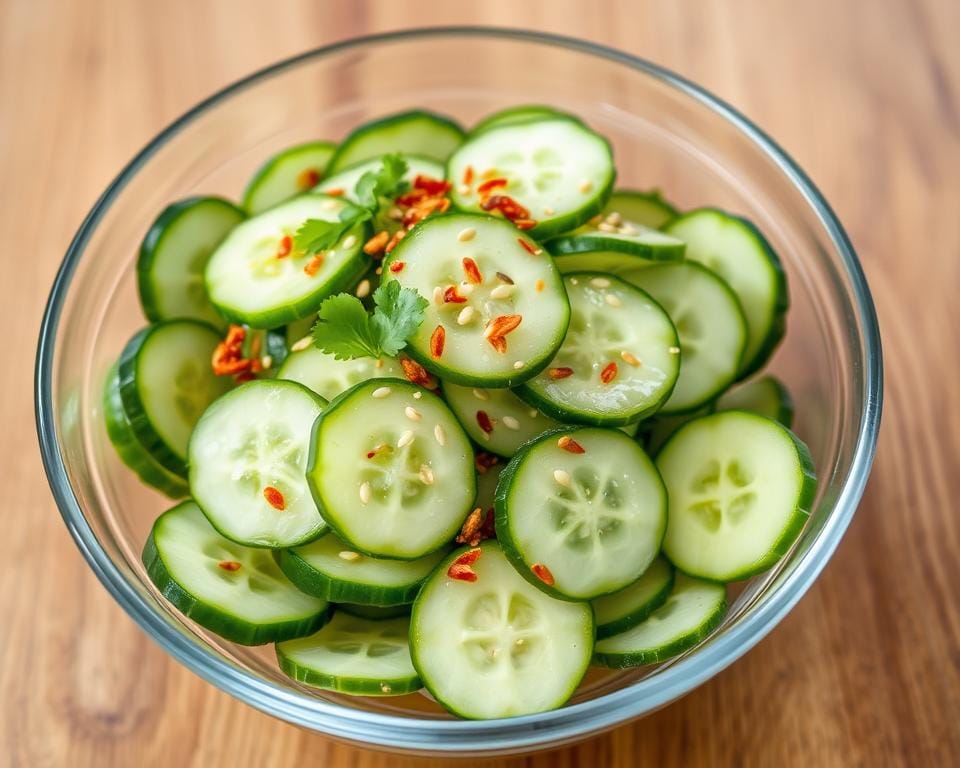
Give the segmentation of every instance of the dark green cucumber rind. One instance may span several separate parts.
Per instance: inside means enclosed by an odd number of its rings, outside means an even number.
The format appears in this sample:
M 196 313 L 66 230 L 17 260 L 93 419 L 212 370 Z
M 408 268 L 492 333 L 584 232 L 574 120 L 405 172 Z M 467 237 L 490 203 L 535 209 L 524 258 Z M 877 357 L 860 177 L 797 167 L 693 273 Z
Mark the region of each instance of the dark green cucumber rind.
M 143 483 L 157 490 L 173 500 L 189 496 L 189 489 L 186 482 L 159 465 L 139 443 L 134 436 L 124 413 L 119 393 L 117 373 L 115 365 L 109 373 L 104 385 L 103 398 L 104 419 L 107 433 L 110 440 L 123 464 L 133 471 Z
M 471 136 L 490 128 L 517 124 L 543 118 L 560 117 L 565 117 L 578 122 L 583 122 L 576 116 L 550 106 L 534 104 L 536 105 L 522 105 L 506 108 L 490 114 L 476 123 L 470 131 Z
M 641 623 L 655 610 L 664 604 L 675 583 L 675 573 L 671 567 L 669 576 L 659 591 L 646 603 L 636 607 L 624 616 L 604 624 L 596 624 L 596 639 L 600 640 L 629 630 Z
M 237 223 L 246 218 L 246 213 L 230 201 L 217 197 L 194 196 L 174 203 L 165 208 L 151 226 L 140 245 L 137 267 L 137 284 L 141 307 L 146 318 L 153 323 L 168 319 L 160 312 L 151 278 L 151 273 L 157 253 L 170 226 L 180 217 L 198 205 L 218 205 L 237 214 Z M 220 324 L 224 321 L 211 303 L 209 304 L 210 316 L 202 318 L 196 317 L 192 319 Z
M 306 534 L 301 539 L 278 546 L 271 546 L 259 543 L 253 543 L 235 538 L 219 527 L 212 515 L 208 514 L 204 507 L 204 501 L 192 492 L 193 484 L 191 477 L 191 492 L 194 502 L 217 533 L 229 540 L 246 547 L 253 549 L 266 549 L 275 550 L 304 545 L 318 539 L 329 531 L 326 521 L 322 520 L 319 526 Z M 293 386 L 307 393 L 323 408 L 327 407 L 327 402 L 324 398 L 298 382 L 282 379 L 270 379 L 270 385 Z M 216 406 L 220 406 L 236 393 L 241 393 L 247 384 L 243 384 L 218 398 L 208 409 Z M 190 438 L 191 445 L 196 435 L 196 428 Z M 188 443 L 188 456 L 192 453 Z M 191 475 L 193 470 L 191 465 Z
M 349 603 L 341 603 L 336 605 L 336 610 L 356 617 L 374 620 L 383 620 L 408 615 L 410 614 L 411 604 L 388 606 L 377 606 Z
M 727 610 L 727 602 L 725 597 L 720 602 L 716 611 L 702 624 L 694 630 L 658 648 L 631 653 L 594 653 L 594 664 L 614 669 L 622 669 L 662 662 L 693 647 L 710 635 L 721 623 Z
M 413 693 L 422 689 L 423 685 L 419 676 L 378 680 L 343 677 L 322 672 L 300 665 L 285 656 L 279 644 L 276 648 L 277 660 L 282 671 L 292 679 L 309 686 L 351 695 L 376 696 L 395 696 Z M 380 685 L 389 685 L 390 693 L 384 693 Z
M 679 212 L 675 206 L 664 198 L 660 189 L 654 189 L 646 191 L 629 189 L 615 189 L 608 202 L 607 207 L 608 211 L 618 210 L 624 218 L 652 228 L 658 229 L 677 216 Z M 657 220 L 639 220 L 643 217 L 636 217 L 629 208 L 631 198 L 640 203 L 643 207 L 656 209 L 660 215 Z M 627 198 L 626 207 L 618 207 L 618 200 Z
M 459 520 L 448 530 L 438 536 L 436 545 L 429 550 L 410 556 L 391 554 L 386 556 L 363 547 L 345 530 L 344 517 L 335 513 L 324 501 L 321 491 L 318 487 L 314 476 L 317 469 L 323 464 L 324 460 L 318 448 L 318 437 L 324 421 L 336 413 L 339 405 L 355 394 L 358 390 L 372 386 L 377 387 L 388 386 L 395 389 L 407 389 L 411 391 L 425 391 L 407 380 L 392 378 L 379 378 L 374 380 L 365 380 L 357 383 L 334 398 L 314 422 L 310 439 L 310 445 L 306 471 L 307 484 L 323 519 L 343 542 L 362 554 L 376 558 L 411 561 L 416 560 L 436 552 L 448 544 L 460 530 L 464 520 Z M 456 418 L 451 413 L 451 428 L 459 429 L 467 443 L 473 445 Z M 471 470 L 465 482 L 473 482 L 472 496 L 476 497 L 476 475 Z M 359 602 L 354 599 L 347 602 Z
M 564 299 L 567 310 L 567 319 L 563 331 L 553 345 L 540 356 L 526 361 L 527 367 L 521 372 L 511 370 L 498 377 L 471 376 L 449 367 L 432 357 L 427 349 L 422 350 L 409 343 L 403 348 L 403 353 L 422 365 L 425 369 L 440 378 L 456 384 L 486 388 L 498 388 L 515 387 L 546 369 L 563 342 L 570 319 L 570 307 L 563 284 L 563 276 L 555 272 L 555 280 L 552 285 L 547 285 L 545 290 L 557 290 Z M 383 264 L 382 279 L 384 284 L 395 278 L 388 267 L 395 261 L 404 260 L 402 256 L 415 240 L 415 236 L 404 238 L 399 244 L 385 259 Z M 431 215 L 425 222 L 436 221 L 444 218 L 459 216 L 462 212 L 458 211 Z M 466 211 L 471 216 L 482 216 L 500 223 L 503 219 L 486 214 Z M 518 237 L 526 234 L 518 231 Z
M 411 658 L 413 665 L 421 679 L 423 686 L 440 705 L 449 712 L 464 719 L 477 719 L 459 710 L 444 699 L 441 693 L 431 686 L 419 661 L 418 647 L 414 642 L 414 628 L 417 623 L 417 615 L 420 604 L 419 594 L 418 599 L 414 601 L 411 614 L 410 627 L 410 644 Z M 438 564 L 424 582 L 420 595 L 423 595 L 434 578 L 445 578 L 445 574 L 452 562 L 473 547 L 465 546 L 455 550 L 445 559 Z M 560 702 L 558 702 L 556 708 L 563 706 L 573 695 L 580 684 L 589 666 L 589 658 L 580 675 L 576 677 L 569 690 Z M 497 540 L 483 542 L 479 545 L 481 549 L 497 545 Z M 595 638 L 595 626 L 591 619 L 591 643 Z
M 683 243 L 673 245 L 663 244 L 655 246 L 638 242 L 609 237 L 599 230 L 595 233 L 575 234 L 564 234 L 547 241 L 544 246 L 554 258 L 569 255 L 608 252 L 621 253 L 639 258 L 640 262 L 637 266 L 642 266 L 643 261 L 674 261 L 683 259 L 686 247 Z
M 187 478 L 187 460 L 165 442 L 148 418 L 137 384 L 137 360 L 139 351 L 151 334 L 157 332 L 172 323 L 182 324 L 188 323 L 211 334 L 211 352 L 220 338 L 216 329 L 205 323 L 195 320 L 179 319 L 161 322 L 143 329 L 132 337 L 121 353 L 118 363 L 119 387 L 124 410 L 132 432 L 143 448 L 163 467 L 178 476 Z
M 150 579 L 162 595 L 180 612 L 193 621 L 227 640 L 243 645 L 252 646 L 307 636 L 319 630 L 331 617 L 333 612 L 331 606 L 326 606 L 317 615 L 260 625 L 240 619 L 206 603 L 194 596 L 171 576 L 154 541 L 157 528 L 163 519 L 162 515 L 155 523 L 142 553 L 142 559 Z
M 399 122 L 403 122 L 412 118 L 426 118 L 440 128 L 449 131 L 451 135 L 457 135 L 461 141 L 467 135 L 460 125 L 448 117 L 424 110 L 411 110 L 394 114 L 368 122 L 358 127 L 343 140 L 330 160 L 327 167 L 327 176 L 332 175 L 358 163 L 372 159 L 382 153 L 365 157 L 348 157 L 348 152 L 355 143 L 369 135 Z M 446 160 L 446 156 L 427 156 L 442 163 Z M 406 153 L 402 147 L 395 151 Z M 412 154 L 425 154 L 421 152 Z
M 422 578 L 404 585 L 390 586 L 378 586 L 367 583 L 352 582 L 325 574 L 308 563 L 293 550 L 287 549 L 277 552 L 277 562 L 282 571 L 298 589 L 306 593 L 332 602 L 381 607 L 391 607 L 397 605 L 407 605 L 413 602 L 423 582 Z
M 327 165 L 335 152 L 336 144 L 330 141 L 321 140 L 296 145 L 280 151 L 269 158 L 261 165 L 248 182 L 242 198 L 243 209 L 250 210 L 253 199 L 264 182 L 268 180 L 270 176 L 278 165 L 303 152 L 321 151 L 325 149 L 329 150 Z M 325 172 L 325 167 L 319 170 Z M 296 196 L 296 192 L 289 197 Z M 278 203 L 286 201 L 281 199 Z
M 608 178 L 581 207 L 563 216 L 556 216 L 545 221 L 538 219 L 536 226 L 523 232 L 529 237 L 541 242 L 549 238 L 574 229 L 583 224 L 603 209 L 614 187 L 617 173 L 613 160 L 613 152 L 609 141 L 604 137 L 592 131 L 576 118 L 570 118 L 560 115 L 556 119 L 565 119 L 589 131 L 604 143 L 610 162 L 610 173 Z M 452 207 L 459 212 L 470 213 L 484 213 L 477 206 L 459 207 L 455 198 L 451 197 Z M 451 161 L 456 152 L 446 162 L 446 178 L 451 179 Z M 522 206 L 524 200 L 517 200 Z
M 752 358 L 743 360 L 736 380 L 742 381 L 763 367 L 770 358 L 784 336 L 786 331 L 786 316 L 790 303 L 786 274 L 779 258 L 765 237 L 755 225 L 747 219 L 716 208 L 700 208 L 680 215 L 665 225 L 662 231 L 668 235 L 680 223 L 698 214 L 711 213 L 736 220 L 744 225 L 768 258 L 776 286 L 775 303 L 771 322 L 763 341 Z
M 791 548 L 808 521 L 816 497 L 817 483 L 814 463 L 809 450 L 805 443 L 784 425 L 756 414 L 745 411 L 726 411 L 717 413 L 742 413 L 775 425 L 788 434 L 797 450 L 802 480 L 796 510 L 780 536 L 763 558 L 747 568 L 718 576 L 699 573 L 694 569 L 681 567 L 674 562 L 665 551 L 662 553 L 678 571 L 690 576 L 722 584 L 743 580 L 754 576 L 767 570 L 777 563 Z M 680 432 L 691 424 L 687 423 L 676 430 L 661 448 L 658 456 L 663 453 Z
M 498 480 L 494 501 L 495 528 L 498 541 L 505 555 L 520 575 L 533 585 L 550 596 L 568 602 L 583 602 L 617 592 L 629 585 L 618 586 L 606 593 L 594 595 L 590 598 L 574 597 L 565 594 L 554 587 L 546 584 L 534 575 L 519 545 L 514 538 L 510 523 L 507 502 L 513 482 L 528 454 L 542 442 L 570 434 L 576 427 L 563 426 L 545 432 L 523 444 L 502 470 Z M 667 518 L 667 496 L 666 489 L 661 478 L 663 490 L 662 524 L 658 547 L 659 550 L 666 532 Z M 651 466 L 659 478 L 659 471 L 651 461 Z

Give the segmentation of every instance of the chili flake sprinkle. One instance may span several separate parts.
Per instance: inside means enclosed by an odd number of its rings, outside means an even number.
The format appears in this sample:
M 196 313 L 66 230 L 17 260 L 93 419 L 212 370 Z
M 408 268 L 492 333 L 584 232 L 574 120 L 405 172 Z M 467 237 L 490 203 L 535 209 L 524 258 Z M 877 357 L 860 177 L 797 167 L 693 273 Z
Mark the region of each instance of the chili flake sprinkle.
M 482 284 L 483 278 L 478 266 L 475 260 L 469 257 L 462 258 L 463 269 L 467 279 L 471 284 L 478 285 Z
M 462 177 L 462 183 L 465 185 L 469 185 L 473 182 L 474 176 L 474 170 L 472 166 L 468 165 L 464 170 Z
M 432 357 L 436 359 L 440 358 L 444 350 L 445 342 L 445 329 L 442 325 L 438 325 L 431 334 L 430 341 L 430 349 Z
M 548 370 L 548 374 L 551 379 L 556 380 L 560 380 L 568 377 L 574 374 L 574 370 L 569 367 L 553 367 Z
M 229 560 L 225 560 L 218 563 L 218 567 L 224 570 L 229 572 L 233 572 L 237 571 L 242 567 L 240 562 Z
M 454 564 L 461 565 L 473 565 L 480 557 L 483 551 L 479 548 L 473 548 L 462 554 L 454 560 Z M 479 507 L 473 512 L 480 512 Z
M 268 504 L 275 509 L 282 512 L 286 507 L 286 502 L 282 493 L 276 488 L 272 486 L 266 486 L 263 491 L 263 495 Z
M 312 256 L 312 257 L 303 268 L 304 273 L 312 277 L 318 273 L 322 267 L 324 262 L 324 255 L 319 253 Z
M 364 253 L 371 256 L 375 256 L 382 254 L 389 240 L 389 234 L 384 230 L 382 230 L 367 241 L 363 247 Z
M 587 451 L 578 442 L 568 435 L 564 435 L 558 439 L 557 445 L 561 449 L 573 454 L 583 454 Z
M 390 264 L 389 268 L 390 272 L 395 274 L 401 272 L 405 267 L 405 261 L 395 261 Z
M 492 433 L 493 429 L 492 421 L 486 411 L 482 410 L 478 410 L 476 413 L 476 420 L 481 429 L 487 434 Z
M 281 239 L 278 246 L 276 254 L 276 259 L 281 259 L 289 256 L 293 248 L 293 238 L 289 235 L 284 235 Z
M 400 363 L 405 376 L 408 380 L 415 384 L 429 388 L 433 388 L 434 382 L 428 372 L 418 363 L 406 357 L 400 357 Z
M 613 381 L 616 377 L 618 373 L 618 365 L 614 362 L 612 362 L 603 368 L 600 375 L 600 379 L 602 383 L 607 384 Z
M 321 180 L 321 173 L 315 168 L 306 168 L 298 174 L 296 181 L 297 188 L 301 190 L 309 189 L 315 186 Z
M 544 563 L 535 563 L 531 566 L 531 570 L 538 579 L 548 586 L 554 586 L 555 580 L 551 571 Z
M 508 183 L 508 179 L 501 177 L 496 177 L 487 180 L 480 184 L 477 188 L 478 193 L 482 195 L 487 193 L 495 189 L 507 187 Z
M 469 582 L 476 582 L 478 578 L 476 573 L 470 565 L 459 565 L 455 563 L 448 568 L 447 572 L 448 578 Z
M 543 250 L 539 248 L 530 243 L 529 241 L 524 238 L 517 238 L 517 242 L 531 255 L 539 255 Z

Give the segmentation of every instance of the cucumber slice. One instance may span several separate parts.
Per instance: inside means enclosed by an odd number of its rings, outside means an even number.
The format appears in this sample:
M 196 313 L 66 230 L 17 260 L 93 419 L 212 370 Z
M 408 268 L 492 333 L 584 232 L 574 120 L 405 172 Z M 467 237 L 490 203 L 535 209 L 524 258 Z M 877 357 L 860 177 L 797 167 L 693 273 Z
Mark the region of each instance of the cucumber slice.
M 285 578 L 268 552 L 242 547 L 218 534 L 193 501 L 186 501 L 162 514 L 155 523 L 145 546 L 142 558 L 150 578 L 162 595 L 182 613 L 197 623 L 231 641 L 245 645 L 257 645 L 310 634 L 324 624 L 330 612 L 326 601 L 301 593 Z
M 314 426 L 306 477 L 324 518 L 350 547 L 366 555 L 412 561 L 440 548 L 456 534 L 469 511 L 476 492 L 472 448 L 461 427 L 442 400 L 430 392 L 400 379 L 378 379 L 359 383 L 335 399 Z
M 328 174 L 333 174 L 363 161 L 390 153 L 399 153 L 419 155 L 442 162 L 460 145 L 464 137 L 463 129 L 449 118 L 430 112 L 415 110 L 395 114 L 369 122 L 357 128 L 343 141 L 329 164 Z
M 247 185 L 243 198 L 243 206 L 252 215 L 258 214 L 274 206 L 309 190 L 317 185 L 322 178 L 328 163 L 336 149 L 336 145 L 328 141 L 315 141 L 287 148 L 268 159 L 258 170 Z
M 169 320 L 149 327 L 136 334 L 125 346 L 118 363 L 120 392 L 124 410 L 133 433 L 146 451 L 163 467 L 174 474 L 186 477 L 187 444 L 195 424 L 208 405 L 232 386 L 230 378 L 214 376 L 210 363 L 213 352 L 220 340 L 218 333 L 208 325 L 192 320 Z
M 777 256 L 759 230 L 749 221 L 715 209 L 703 208 L 683 214 L 664 227 L 665 232 L 687 243 L 687 258 L 704 264 L 727 282 L 737 296 L 747 321 L 748 339 L 739 373 L 740 378 L 745 378 L 763 366 L 772 354 L 785 332 L 785 315 L 789 305 L 786 277 Z
M 604 218 L 598 216 L 574 230 L 547 241 L 544 245 L 556 259 L 558 267 L 564 274 L 581 270 L 600 271 L 615 274 L 630 273 L 656 262 L 683 260 L 686 245 L 682 241 L 658 231 L 622 218 L 619 213 L 613 213 Z
M 551 258 L 509 223 L 492 217 L 468 214 L 433 215 L 416 226 L 391 253 L 384 266 L 383 282 L 395 280 L 433 301 L 426 310 L 423 324 L 408 342 L 407 352 L 425 367 L 442 378 L 458 384 L 486 387 L 512 386 L 526 380 L 545 367 L 561 343 L 569 321 L 569 307 L 560 277 Z M 499 348 L 488 336 L 500 321 L 495 318 L 520 318 L 520 325 L 499 338 L 502 344 Z M 472 259 L 479 273 L 480 284 L 470 283 L 464 259 Z M 432 345 L 441 327 L 446 342 L 439 348 Z
M 653 561 L 641 577 L 632 584 L 617 592 L 591 600 L 597 626 L 597 640 L 612 636 L 630 629 L 646 619 L 651 613 L 665 602 L 674 582 L 674 570 L 668 561 L 658 555 Z
M 141 306 L 147 319 L 153 322 L 171 319 L 188 318 L 206 322 L 218 327 L 224 324 L 223 318 L 209 301 L 203 279 L 204 269 L 212 253 L 234 227 L 245 219 L 244 212 L 226 199 L 214 197 L 191 197 L 168 206 L 153 223 L 141 243 L 137 265 L 137 283 Z
M 256 380 L 244 384 L 218 400 L 207 409 L 197 424 L 189 444 L 191 494 L 215 528 L 226 537 L 247 546 L 279 548 L 296 546 L 321 536 L 326 526 L 312 499 L 304 476 L 311 426 L 326 402 L 298 383 L 281 380 Z
M 611 195 L 603 211 L 604 214 L 619 213 L 625 220 L 654 229 L 659 229 L 679 214 L 677 210 L 671 203 L 664 199 L 660 190 L 643 191 L 623 189 L 617 189 Z
M 210 299 L 220 312 L 230 320 L 255 327 L 272 328 L 304 317 L 316 311 L 324 298 L 352 285 L 367 268 L 371 261 L 362 249 L 367 229 L 367 223 L 360 223 L 351 228 L 335 248 L 325 251 L 318 271 L 311 273 L 305 270 L 315 257 L 296 251 L 278 258 L 284 238 L 293 237 L 300 226 L 309 218 L 336 221 L 341 212 L 353 208 L 352 204 L 340 198 L 311 194 L 295 198 L 247 220 L 233 230 L 211 257 L 206 267 L 205 278 Z
M 382 157 L 375 157 L 344 169 L 329 177 L 319 184 L 316 190 L 325 193 L 336 192 L 352 202 L 358 202 L 355 192 L 356 185 L 362 175 L 367 172 L 379 170 L 382 164 Z M 426 157 L 405 154 L 403 157 L 409 167 L 403 178 L 411 183 L 419 175 L 426 176 L 437 179 L 443 179 L 445 174 L 445 168 L 442 162 Z
M 447 403 L 471 438 L 487 450 L 505 457 L 512 456 L 522 444 L 550 429 L 562 426 L 558 422 L 545 415 L 519 398 L 511 389 L 479 389 L 444 383 L 443 390 Z
M 627 280 L 646 291 L 667 311 L 677 330 L 681 352 L 681 368 L 674 390 L 659 413 L 666 415 L 695 411 L 718 396 L 736 379 L 747 338 L 746 320 L 735 295 L 726 283 L 701 264 L 687 261 L 678 263 L 664 264 L 637 271 Z
M 658 553 L 667 521 L 667 498 L 663 482 L 650 459 L 635 441 L 617 430 L 586 428 L 553 430 L 523 447 L 501 474 L 496 493 L 496 531 L 505 553 L 521 574 L 540 589 L 562 599 L 585 600 L 618 591 L 640 578 Z
M 753 412 L 779 422 L 789 429 L 792 425 L 794 411 L 792 399 L 785 385 L 775 377 L 768 375 L 740 385 L 719 398 L 716 405 L 717 411 L 742 410 Z
M 812 460 L 806 446 L 785 427 L 767 418 L 741 411 L 728 411 L 696 419 L 681 427 L 659 452 L 656 462 L 666 485 L 670 501 L 669 521 L 664 542 L 664 553 L 676 567 L 690 575 L 721 582 L 738 581 L 768 569 L 787 552 L 807 520 L 815 493 L 816 482 Z
M 472 135 L 489 128 L 526 122 L 536 119 L 547 119 L 555 117 L 563 117 L 579 122 L 579 118 L 573 115 L 545 105 L 521 105 L 507 108 L 488 115 L 477 123 L 471 130 Z
M 177 499 L 189 495 L 189 490 L 185 481 L 156 462 L 137 440 L 124 413 L 119 387 L 119 379 L 115 365 L 108 374 L 104 385 L 103 400 L 104 417 L 108 436 L 122 462 L 137 475 L 142 482 L 156 489 L 171 499 Z
M 492 190 L 492 194 L 507 195 L 524 207 L 536 223 L 528 233 L 533 237 L 541 239 L 570 230 L 585 222 L 602 209 L 611 190 L 615 176 L 611 149 L 606 140 L 576 120 L 559 116 L 494 127 L 471 135 L 449 160 L 447 178 L 456 182 L 450 193 L 453 204 L 464 211 L 481 211 L 483 194 L 479 187 L 492 178 L 507 179 L 506 186 Z M 468 168 L 474 171 L 474 183 L 461 185 L 457 182 L 470 176 Z
M 381 620 L 395 618 L 401 616 L 410 616 L 411 604 L 391 606 L 375 606 L 347 603 L 341 603 L 336 605 L 336 610 L 349 615 L 378 621 Z
M 446 552 L 438 552 L 414 561 L 389 560 L 367 557 L 353 550 L 334 534 L 329 533 L 316 541 L 298 548 L 280 551 L 277 556 L 280 567 L 291 581 L 304 592 L 332 601 L 379 606 L 392 606 L 412 603 L 422 583 Z
M 565 276 L 564 283 L 573 310 L 566 338 L 547 369 L 517 389 L 523 399 L 561 421 L 614 426 L 630 424 L 657 410 L 669 397 L 679 374 L 680 358 L 677 333 L 666 312 L 645 292 L 612 275 L 592 273 L 576 273 Z
M 714 413 L 714 404 L 710 403 L 699 410 L 688 413 L 675 415 L 656 415 L 639 423 L 639 428 L 637 432 L 637 439 L 650 456 L 656 456 L 660 449 L 677 429 L 693 419 Z
M 595 650 L 595 661 L 604 666 L 615 668 L 625 668 L 660 662 L 691 648 L 708 636 L 721 622 L 726 610 L 726 591 L 723 586 L 677 574 L 675 584 L 664 604 L 653 612 L 645 621 L 624 632 L 598 641 Z
M 311 686 L 353 695 L 378 696 L 402 695 L 419 690 L 423 686 L 411 662 L 408 642 L 409 618 L 371 620 L 339 612 L 320 631 L 309 637 L 278 643 L 276 649 L 279 666 L 289 677 Z
M 299 382 L 326 399 L 331 400 L 358 382 L 375 378 L 392 377 L 400 378 L 404 375 L 402 367 L 396 359 L 387 357 L 376 360 L 372 358 L 361 358 L 340 360 L 312 346 L 305 349 L 291 353 L 279 371 L 277 377 Z
M 584 675 L 592 654 L 594 629 L 592 612 L 588 604 L 559 601 L 541 592 L 519 576 L 493 540 L 480 544 L 481 555 L 471 567 L 478 578 L 473 582 L 451 579 L 447 570 L 465 550 L 454 552 L 431 574 L 414 604 L 410 628 L 411 658 L 426 688 L 441 705 L 460 717 L 479 719 L 509 717 L 551 710 L 561 706 L 571 696 Z

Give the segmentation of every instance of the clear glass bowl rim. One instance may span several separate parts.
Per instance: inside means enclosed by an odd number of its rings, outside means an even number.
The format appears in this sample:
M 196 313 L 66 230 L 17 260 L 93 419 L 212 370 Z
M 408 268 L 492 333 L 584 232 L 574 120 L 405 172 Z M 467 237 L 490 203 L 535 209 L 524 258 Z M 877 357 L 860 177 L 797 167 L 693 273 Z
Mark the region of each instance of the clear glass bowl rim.
M 44 469 L 65 524 L 87 562 L 108 591 L 142 629 L 183 665 L 234 697 L 283 720 L 339 738 L 402 751 L 461 752 L 505 752 L 569 742 L 641 716 L 689 692 L 740 657 L 770 632 L 811 586 L 832 555 L 851 520 L 863 492 L 875 452 L 882 404 L 882 358 L 878 323 L 872 298 L 857 256 L 843 228 L 824 197 L 797 164 L 769 136 L 731 106 L 683 77 L 641 58 L 602 45 L 564 36 L 502 27 L 454 26 L 402 30 L 353 38 L 299 54 L 255 72 L 207 98 L 165 128 L 129 162 L 98 199 L 73 238 L 54 281 L 42 321 L 35 367 L 35 403 L 37 427 Z M 70 486 L 55 429 L 53 389 L 54 348 L 59 321 L 72 276 L 89 239 L 109 206 L 147 159 L 196 117 L 248 86 L 307 61 L 364 46 L 447 36 L 497 38 L 564 48 L 625 65 L 656 78 L 701 103 L 733 125 L 765 153 L 801 193 L 829 235 L 854 293 L 850 297 L 860 330 L 863 356 L 864 405 L 849 472 L 820 536 L 779 589 L 701 652 L 683 659 L 654 676 L 601 697 L 550 712 L 495 721 L 423 720 L 368 712 L 305 697 L 252 676 L 244 668 L 220 658 L 173 627 L 142 593 L 126 580 L 99 543 Z

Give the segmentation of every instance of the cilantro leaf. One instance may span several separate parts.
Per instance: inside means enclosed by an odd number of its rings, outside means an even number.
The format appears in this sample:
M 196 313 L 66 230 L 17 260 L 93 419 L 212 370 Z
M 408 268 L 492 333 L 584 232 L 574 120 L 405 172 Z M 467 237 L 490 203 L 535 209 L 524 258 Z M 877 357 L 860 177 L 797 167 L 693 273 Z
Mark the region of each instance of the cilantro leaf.
M 372 214 L 366 210 L 350 206 L 342 210 L 338 220 L 333 221 L 311 218 L 303 222 L 294 235 L 294 249 L 303 252 L 308 255 L 333 248 L 345 236 L 348 231 L 356 225 L 371 218 Z
M 388 154 L 383 157 L 380 169 L 368 171 L 363 174 L 355 185 L 355 195 L 360 205 L 374 213 L 379 208 L 380 198 L 394 198 L 405 191 L 409 184 L 403 178 L 407 171 L 409 166 L 400 154 Z
M 345 292 L 326 299 L 321 306 L 313 332 L 314 344 L 320 350 L 342 360 L 364 357 L 394 356 L 406 346 L 406 339 L 414 333 L 423 321 L 428 302 L 414 290 L 393 281 L 376 289 L 373 297 L 376 307 L 372 315 L 368 314 L 359 299 Z

